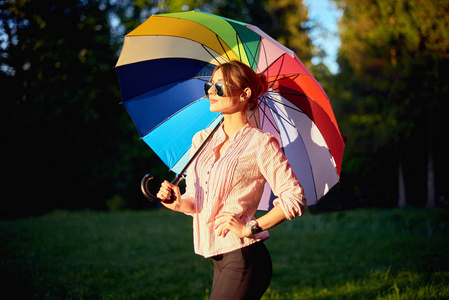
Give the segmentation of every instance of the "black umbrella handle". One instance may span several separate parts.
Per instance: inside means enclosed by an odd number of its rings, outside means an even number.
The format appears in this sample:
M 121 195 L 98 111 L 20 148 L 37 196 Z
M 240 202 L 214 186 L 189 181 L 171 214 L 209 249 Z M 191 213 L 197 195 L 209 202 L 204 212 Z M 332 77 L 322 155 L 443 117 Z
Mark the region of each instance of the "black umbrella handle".
M 153 203 L 162 202 L 166 201 L 155 196 L 148 191 L 147 185 L 149 181 L 153 179 L 153 177 L 149 174 L 147 174 L 142 178 L 141 183 L 141 190 L 143 194 L 149 201 Z M 179 183 L 183 178 L 183 176 L 181 175 L 177 175 L 173 181 L 171 183 L 175 185 L 178 185 Z

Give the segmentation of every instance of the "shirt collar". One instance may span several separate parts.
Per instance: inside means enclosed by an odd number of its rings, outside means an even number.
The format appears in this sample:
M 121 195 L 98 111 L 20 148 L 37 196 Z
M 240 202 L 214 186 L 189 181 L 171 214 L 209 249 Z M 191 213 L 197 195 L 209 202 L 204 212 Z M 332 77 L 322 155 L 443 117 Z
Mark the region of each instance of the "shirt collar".
M 244 134 L 253 127 L 252 126 L 248 121 L 244 126 L 231 137 L 230 136 L 229 143 L 230 143 L 237 139 Z M 222 124 L 217 132 L 217 143 L 222 143 L 224 140 L 226 135 L 224 131 L 224 124 Z

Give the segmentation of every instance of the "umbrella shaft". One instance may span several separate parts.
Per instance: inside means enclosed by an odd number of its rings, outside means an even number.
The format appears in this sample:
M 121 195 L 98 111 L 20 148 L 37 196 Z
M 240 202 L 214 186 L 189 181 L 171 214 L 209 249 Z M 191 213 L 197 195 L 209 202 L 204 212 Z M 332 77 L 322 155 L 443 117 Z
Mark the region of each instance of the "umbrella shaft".
M 186 171 L 190 165 L 192 161 L 196 158 L 207 143 L 218 129 L 223 122 L 223 118 L 216 126 L 209 135 L 203 142 L 199 148 L 197 149 L 195 153 L 190 159 L 182 170 L 173 181 L 172 184 L 176 184 L 177 185 L 182 179 Z M 177 181 L 178 179 L 177 183 L 174 183 L 176 179 Z M 182 178 L 177 178 L 180 177 Z
M 171 182 L 171 184 L 173 184 L 177 186 L 183 178 L 183 175 L 181 174 L 177 174 L 177 175 Z

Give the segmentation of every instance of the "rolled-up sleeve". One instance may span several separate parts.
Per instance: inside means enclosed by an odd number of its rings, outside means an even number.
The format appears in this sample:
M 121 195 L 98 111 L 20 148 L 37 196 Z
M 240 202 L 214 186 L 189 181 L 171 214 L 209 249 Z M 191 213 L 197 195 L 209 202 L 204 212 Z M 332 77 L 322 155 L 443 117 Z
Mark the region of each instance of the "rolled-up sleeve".
M 282 209 L 287 219 L 290 220 L 297 216 L 301 216 L 306 211 L 307 205 L 306 199 L 304 195 L 304 190 L 292 169 L 287 159 L 282 151 L 276 138 L 270 135 L 262 142 L 257 158 L 259 167 L 262 174 L 269 184 L 276 198 L 273 203 L 275 205 L 279 205 Z

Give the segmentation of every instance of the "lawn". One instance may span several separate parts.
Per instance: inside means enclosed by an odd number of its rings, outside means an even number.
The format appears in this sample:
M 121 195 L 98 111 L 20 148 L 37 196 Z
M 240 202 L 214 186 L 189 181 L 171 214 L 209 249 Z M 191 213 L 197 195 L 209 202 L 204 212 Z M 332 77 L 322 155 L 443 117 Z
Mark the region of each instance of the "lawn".
M 0 242 L 0 288 L 3 295 L 10 295 L 6 299 L 208 299 L 212 278 L 212 262 L 193 253 L 191 217 L 162 209 L 141 211 L 107 212 L 81 211 L 77 212 L 57 211 L 43 216 L 1 221 Z M 318 214 L 308 213 L 304 216 L 284 223 L 269 231 L 272 237 L 266 242 L 273 259 L 273 276 L 271 284 L 263 299 L 449 299 L 449 210 L 435 209 L 363 209 L 357 210 Z

